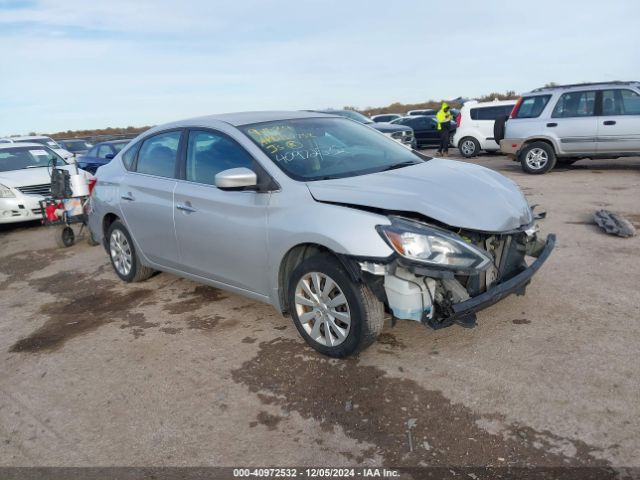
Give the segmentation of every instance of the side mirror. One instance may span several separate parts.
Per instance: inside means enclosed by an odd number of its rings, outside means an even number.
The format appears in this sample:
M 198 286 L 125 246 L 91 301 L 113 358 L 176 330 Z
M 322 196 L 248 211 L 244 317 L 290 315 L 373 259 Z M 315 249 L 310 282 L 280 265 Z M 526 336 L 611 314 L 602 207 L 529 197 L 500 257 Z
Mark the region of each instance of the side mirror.
M 215 186 L 221 189 L 239 189 L 249 187 L 257 187 L 257 176 L 255 172 L 245 167 L 228 169 L 215 175 Z
M 111 153 L 105 155 L 105 159 L 111 160 L 112 159 L 116 156 L 115 155 Z

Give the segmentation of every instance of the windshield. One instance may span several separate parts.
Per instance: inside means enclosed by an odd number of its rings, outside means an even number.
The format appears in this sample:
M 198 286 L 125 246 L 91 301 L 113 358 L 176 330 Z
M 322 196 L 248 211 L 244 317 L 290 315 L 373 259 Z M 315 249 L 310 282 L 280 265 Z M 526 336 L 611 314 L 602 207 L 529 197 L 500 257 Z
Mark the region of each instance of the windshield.
M 66 141 L 61 141 L 62 146 L 68 151 L 73 152 L 85 151 L 91 148 L 93 145 L 83 140 L 68 140 Z
M 309 181 L 348 177 L 383 171 L 423 162 L 423 158 L 413 153 L 405 147 L 370 128 L 346 120 L 333 118 L 311 118 L 268 122 L 239 127 L 279 168 L 292 178 L 303 181 Z
M 45 138 L 30 139 L 26 139 L 16 140 L 16 142 L 21 143 L 36 143 L 50 147 L 50 148 L 59 149 L 61 148 L 53 139 L 45 137 Z
M 33 168 L 48 167 L 54 158 L 57 165 L 65 165 L 66 163 L 59 155 L 47 147 L 37 148 L 39 147 L 15 147 L 13 148 L 6 148 L 0 149 L 0 172 L 4 172 L 29 168 Z
M 127 142 L 113 143 L 112 146 L 117 154 L 119 152 L 127 145 L 128 145 L 129 141 L 125 141 Z

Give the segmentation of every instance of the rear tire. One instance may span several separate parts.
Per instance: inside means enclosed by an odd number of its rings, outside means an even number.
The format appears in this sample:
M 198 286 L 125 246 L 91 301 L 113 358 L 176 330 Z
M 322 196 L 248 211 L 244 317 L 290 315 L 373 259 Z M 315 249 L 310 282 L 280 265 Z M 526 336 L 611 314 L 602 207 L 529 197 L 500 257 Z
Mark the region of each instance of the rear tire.
M 478 155 L 481 148 L 479 142 L 475 138 L 471 137 L 463 137 L 458 144 L 458 148 L 461 154 L 466 158 L 471 158 Z
M 543 174 L 549 171 L 555 167 L 557 159 L 553 148 L 548 144 L 544 142 L 534 142 L 524 146 L 519 155 L 519 158 L 523 171 L 530 174 Z
M 367 286 L 351 279 L 335 256 L 324 253 L 308 258 L 295 268 L 288 282 L 288 292 L 289 308 L 295 325 L 300 334 L 311 347 L 323 354 L 333 357 L 342 358 L 365 349 L 375 341 L 382 330 L 384 321 L 384 307 Z
M 125 226 L 119 220 L 115 220 L 110 226 L 107 233 L 107 250 L 109 254 L 113 268 L 120 279 L 126 282 L 141 282 L 153 276 L 154 270 L 142 264 L 136 251 L 131 237 Z

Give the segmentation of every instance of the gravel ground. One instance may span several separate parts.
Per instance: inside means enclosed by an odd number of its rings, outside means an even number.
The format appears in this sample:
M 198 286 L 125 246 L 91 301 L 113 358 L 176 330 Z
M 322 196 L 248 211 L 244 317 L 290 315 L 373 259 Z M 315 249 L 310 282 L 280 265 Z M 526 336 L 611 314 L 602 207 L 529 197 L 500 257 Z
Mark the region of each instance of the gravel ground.
M 341 362 L 324 358 L 305 346 L 289 318 L 280 317 L 270 306 L 162 273 L 141 284 L 125 285 L 113 273 L 104 250 L 82 242 L 67 250 L 55 249 L 50 230 L 32 224 L 0 228 L 0 466 L 223 465 L 449 465 L 640 466 L 640 347 L 640 261 L 640 236 L 624 239 L 603 234 L 590 222 L 593 212 L 601 207 L 620 213 L 640 228 L 640 158 L 582 162 L 542 176 L 524 175 L 517 164 L 499 155 L 485 155 L 472 160 L 499 171 L 516 181 L 531 201 L 549 212 L 541 227 L 558 235 L 558 247 L 521 298 L 513 296 L 478 314 L 478 327 L 469 331 L 456 326 L 435 332 L 411 321 L 386 326 L 378 342 L 359 356 Z M 413 421 L 410 450 L 407 423 Z

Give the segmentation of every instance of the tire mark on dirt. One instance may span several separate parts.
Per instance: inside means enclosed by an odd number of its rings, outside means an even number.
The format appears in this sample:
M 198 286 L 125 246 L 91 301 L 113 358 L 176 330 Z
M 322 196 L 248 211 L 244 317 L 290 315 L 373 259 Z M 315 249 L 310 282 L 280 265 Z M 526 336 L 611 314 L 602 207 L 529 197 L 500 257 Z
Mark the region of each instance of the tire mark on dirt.
M 590 454 L 600 450 L 581 441 L 558 437 L 547 431 L 540 432 L 523 425 L 510 425 L 508 431 L 490 433 L 477 424 L 482 417 L 463 405 L 451 403 L 441 392 L 427 389 L 411 379 L 391 377 L 377 367 L 361 365 L 357 357 L 339 361 L 327 358 L 313 352 L 298 341 L 285 338 L 261 343 L 258 355 L 232 372 L 233 380 L 248 387 L 263 403 L 279 406 L 287 412 L 294 411 L 304 418 L 313 419 L 325 430 L 330 431 L 337 427 L 356 440 L 374 444 L 387 465 L 414 466 L 424 465 L 445 466 L 456 465 L 581 466 L 602 467 L 601 479 L 615 478 L 607 462 L 595 458 Z M 409 451 L 407 430 L 411 430 L 413 451 Z M 558 444 L 570 444 L 571 448 L 559 451 Z M 407 423 L 411 420 L 415 420 L 415 426 L 409 429 Z

